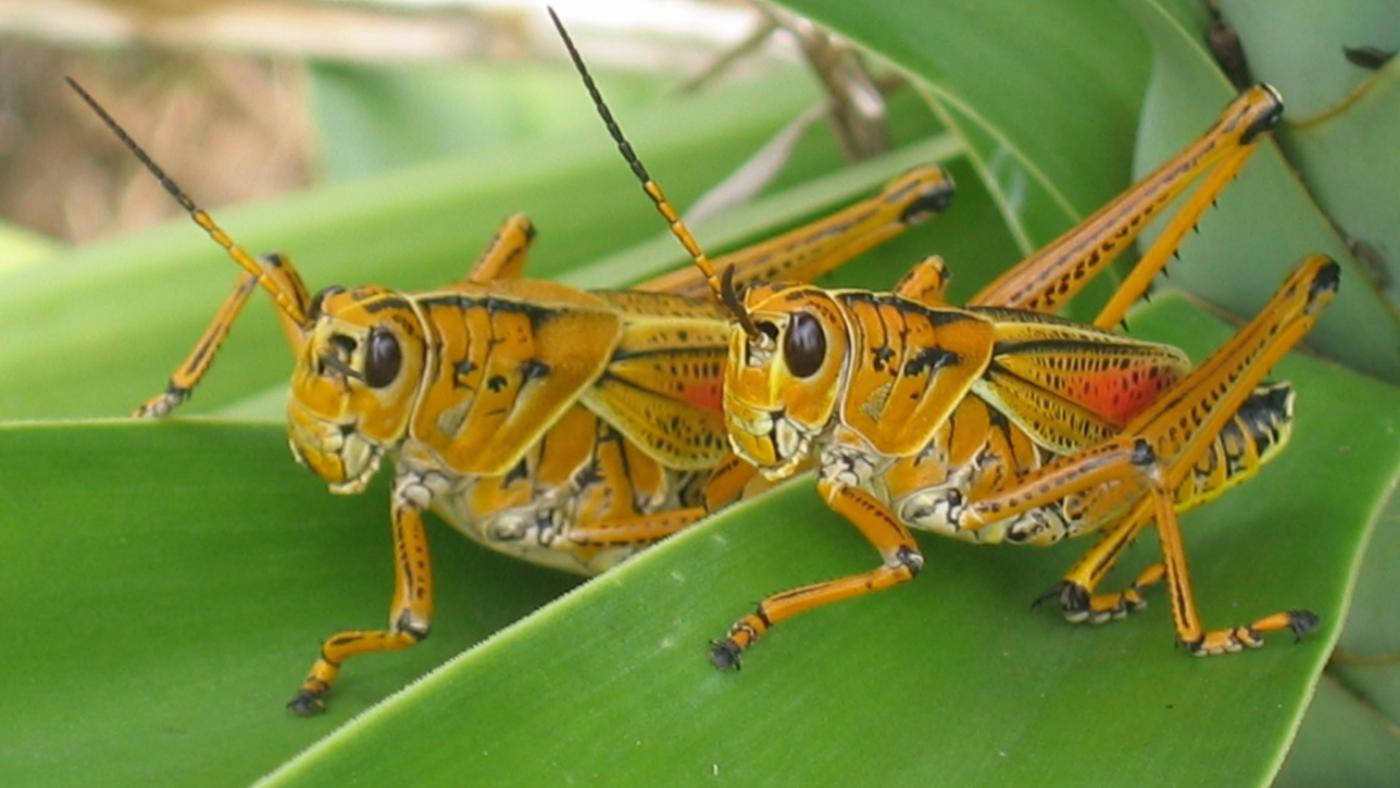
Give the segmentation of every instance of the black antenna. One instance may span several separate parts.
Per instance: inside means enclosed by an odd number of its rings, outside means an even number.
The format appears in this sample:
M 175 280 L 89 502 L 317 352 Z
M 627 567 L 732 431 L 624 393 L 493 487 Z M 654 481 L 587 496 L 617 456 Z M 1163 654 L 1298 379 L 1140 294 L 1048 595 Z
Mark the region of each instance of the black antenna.
M 296 299 L 285 292 L 263 272 L 262 266 L 249 253 L 236 243 L 158 166 L 144 150 L 88 92 L 71 77 L 64 77 L 68 84 L 118 138 L 155 177 L 165 189 L 209 236 L 224 249 L 232 260 L 247 272 L 255 276 L 262 287 L 269 292 L 280 309 L 299 325 L 308 326 L 309 321 Z
M 717 298 L 732 312 L 747 335 L 756 339 L 759 334 L 752 320 L 735 294 L 732 282 L 732 267 L 726 272 L 727 276 L 722 280 L 717 274 L 713 265 L 675 209 L 665 196 L 660 186 L 652 179 L 615 120 L 575 46 L 554 9 L 549 7 L 548 12 L 600 116 L 624 159 L 642 185 L 643 190 L 669 225 L 670 230 L 705 276 L 707 282 Z

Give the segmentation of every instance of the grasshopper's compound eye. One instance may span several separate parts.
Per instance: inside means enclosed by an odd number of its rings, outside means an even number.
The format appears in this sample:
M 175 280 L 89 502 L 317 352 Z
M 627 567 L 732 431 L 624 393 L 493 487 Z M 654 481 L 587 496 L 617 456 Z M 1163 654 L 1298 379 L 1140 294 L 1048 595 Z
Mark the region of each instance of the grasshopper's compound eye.
M 402 357 L 399 343 L 391 332 L 380 329 L 375 329 L 370 332 L 366 351 L 365 370 L 365 383 L 374 388 L 381 388 L 392 383 L 397 376 L 402 364 Z
M 784 341 L 783 351 L 785 364 L 791 373 L 800 378 L 806 378 L 816 373 L 821 366 L 826 352 L 826 341 L 823 330 L 818 320 L 807 312 L 795 312 L 790 320 Z

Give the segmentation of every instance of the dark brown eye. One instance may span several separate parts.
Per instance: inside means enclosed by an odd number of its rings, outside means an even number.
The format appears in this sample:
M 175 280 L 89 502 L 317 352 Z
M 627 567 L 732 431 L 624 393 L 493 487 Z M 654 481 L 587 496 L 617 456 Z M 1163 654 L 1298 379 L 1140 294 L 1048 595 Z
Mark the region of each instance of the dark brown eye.
M 381 329 L 373 329 L 369 335 L 365 363 L 365 381 L 370 387 L 379 388 L 389 385 L 395 379 L 400 369 L 402 359 L 399 345 L 392 333 Z
M 816 318 L 805 312 L 796 312 L 790 320 L 784 341 L 784 360 L 790 372 L 801 379 L 815 374 L 822 364 L 826 350 L 826 342 L 822 328 Z

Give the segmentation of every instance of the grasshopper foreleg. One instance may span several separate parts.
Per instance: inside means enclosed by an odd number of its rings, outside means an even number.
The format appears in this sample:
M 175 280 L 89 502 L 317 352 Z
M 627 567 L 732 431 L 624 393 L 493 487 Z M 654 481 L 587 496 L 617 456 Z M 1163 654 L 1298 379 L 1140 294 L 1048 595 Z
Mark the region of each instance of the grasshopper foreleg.
M 227 336 L 232 324 L 258 285 L 258 279 L 250 274 L 240 272 L 232 291 L 222 304 L 188 356 L 173 372 L 164 391 L 148 399 L 132 412 L 133 417 L 159 418 L 167 414 L 187 399 L 194 386 L 200 381 L 212 362 L 215 355 Z
M 324 699 L 335 679 L 344 660 L 359 654 L 404 649 L 417 643 L 429 636 L 433 606 L 432 580 L 428 546 L 421 513 L 428 498 L 428 490 L 414 476 L 402 476 L 396 483 L 391 499 L 391 513 L 395 561 L 395 588 L 389 616 L 389 627 L 384 630 L 354 630 L 338 632 L 324 641 L 320 654 L 295 696 L 286 706 L 299 717 L 318 713 L 324 709 Z
M 854 524 L 879 552 L 883 560 L 882 565 L 867 572 L 801 587 L 769 596 L 762 601 L 753 612 L 736 622 L 725 637 L 711 643 L 710 660 L 719 669 L 739 668 L 739 654 L 778 622 L 809 609 L 888 588 L 911 580 L 918 575 L 924 564 L 924 559 L 911 533 L 882 502 L 861 489 L 823 479 L 818 485 L 819 491 L 833 510 Z

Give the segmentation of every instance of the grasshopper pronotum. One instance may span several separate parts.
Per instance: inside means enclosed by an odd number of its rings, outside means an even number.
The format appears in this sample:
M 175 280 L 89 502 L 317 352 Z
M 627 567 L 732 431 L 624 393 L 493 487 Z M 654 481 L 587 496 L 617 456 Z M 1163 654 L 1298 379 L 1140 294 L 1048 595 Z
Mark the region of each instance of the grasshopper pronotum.
M 628 145 L 565 30 L 551 11 L 556 26 L 609 132 L 652 200 L 732 316 L 723 388 L 725 420 L 732 448 L 769 479 L 786 478 L 815 456 L 820 494 L 870 541 L 883 561 L 876 569 L 771 595 L 711 644 L 710 659 L 719 668 L 738 668 L 740 653 L 778 622 L 808 609 L 908 582 L 925 563 L 911 527 L 979 543 L 1047 544 L 1097 531 L 1102 537 L 1043 599 L 1056 598 L 1070 621 L 1106 621 L 1142 607 L 1141 589 L 1166 579 L 1177 638 L 1197 656 L 1262 646 L 1261 633 L 1287 628 L 1300 637 L 1318 626 L 1317 615 L 1303 609 L 1277 612 L 1239 626 L 1207 631 L 1196 610 L 1176 515 L 1250 477 L 1285 445 L 1291 430 L 1293 392 L 1287 383 L 1260 383 L 1269 368 L 1306 334 L 1337 289 L 1340 268 L 1323 255 L 1300 262 L 1264 309 L 1214 354 L 1193 369 L 1179 349 L 1108 333 L 1162 267 L 1184 234 L 1256 149 L 1258 136 L 1275 127 L 1284 108 L 1276 90 L 1262 84 L 1242 93 L 1204 135 L 1099 211 L 999 277 L 960 309 L 943 300 L 948 271 L 938 256 L 921 261 L 890 293 L 823 289 L 802 283 L 770 283 L 737 294 L 721 261 L 709 262 Z M 1050 316 L 1130 244 L 1153 217 L 1202 174 L 1205 180 L 1177 211 L 1092 326 Z M 1157 528 L 1163 556 L 1118 593 L 1094 593 L 1125 547 L 1151 522 Z
M 596 573 L 694 522 L 714 507 L 739 497 L 753 470 L 728 454 L 721 412 L 721 377 L 727 338 L 727 313 L 703 296 L 707 285 L 693 267 L 664 276 L 630 291 L 588 291 L 520 277 L 535 229 L 524 215 L 510 216 L 464 279 L 427 292 L 408 293 L 377 286 L 329 287 L 311 295 L 287 256 L 250 256 L 186 195 L 76 82 L 68 82 L 242 271 L 232 291 L 165 390 L 137 408 L 135 416 L 162 417 L 180 404 L 204 375 L 242 307 L 259 285 L 272 297 L 295 362 L 287 418 L 292 454 L 338 493 L 360 493 L 388 455 L 396 465 L 390 508 L 395 560 L 395 582 L 387 629 L 340 631 L 324 641 L 319 656 L 288 707 L 300 715 L 318 712 L 345 659 L 358 654 L 409 647 L 429 634 L 434 595 L 421 512 L 430 508 L 458 530 L 487 546 L 541 564 L 581 573 Z M 924 165 L 892 181 L 878 194 L 800 228 L 721 258 L 732 287 L 759 279 L 815 277 L 942 209 L 952 193 L 952 181 L 940 167 Z

